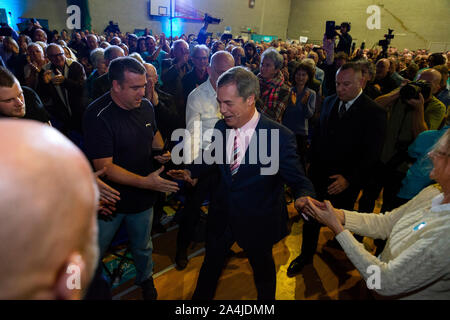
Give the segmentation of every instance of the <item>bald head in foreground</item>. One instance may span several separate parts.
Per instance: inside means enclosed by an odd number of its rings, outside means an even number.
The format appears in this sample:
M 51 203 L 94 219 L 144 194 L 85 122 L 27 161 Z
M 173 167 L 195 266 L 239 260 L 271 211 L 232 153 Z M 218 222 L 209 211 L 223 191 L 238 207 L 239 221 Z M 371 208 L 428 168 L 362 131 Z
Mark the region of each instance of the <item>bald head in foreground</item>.
M 79 149 L 55 129 L 33 121 L 12 119 L 14 120 L 0 120 L 0 204 L 0 299 L 82 299 L 95 269 L 98 255 L 96 218 L 98 195 L 95 179 L 88 162 Z

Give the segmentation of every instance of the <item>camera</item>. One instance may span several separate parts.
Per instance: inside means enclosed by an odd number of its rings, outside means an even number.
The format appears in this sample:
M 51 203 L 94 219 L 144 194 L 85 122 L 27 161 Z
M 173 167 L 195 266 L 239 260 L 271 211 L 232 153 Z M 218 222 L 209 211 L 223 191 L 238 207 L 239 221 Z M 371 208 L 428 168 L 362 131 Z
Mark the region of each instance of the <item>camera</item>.
M 340 30 L 342 26 L 347 28 L 347 32 L 349 32 L 351 28 L 351 24 L 349 22 L 345 22 L 341 23 L 341 25 L 336 26 L 335 21 L 326 21 L 326 30 L 325 35 L 326 33 L 326 38 L 331 39 L 332 39 L 337 35 L 336 30 Z
M 325 32 L 327 40 L 328 39 L 332 39 L 334 38 L 336 34 L 335 30 L 337 30 L 336 26 L 335 25 L 335 21 L 326 21 L 326 32 Z
M 382 52 L 382 57 L 387 57 L 387 52 L 388 46 L 389 46 L 391 41 L 394 37 L 394 35 L 392 34 L 394 30 L 392 29 L 388 29 L 388 34 L 385 34 L 383 40 L 379 40 L 378 45 L 382 47 L 383 51 Z
M 219 24 L 221 21 L 221 19 L 215 18 L 211 16 L 206 13 L 205 12 L 204 22 L 210 24 Z
M 426 100 L 430 97 L 431 91 L 431 85 L 427 82 L 423 80 L 416 80 L 418 81 L 411 82 L 407 84 L 403 87 L 400 90 L 400 98 L 404 101 L 411 99 L 418 99 L 419 97 L 419 93 L 421 93 L 424 99 L 425 100 Z

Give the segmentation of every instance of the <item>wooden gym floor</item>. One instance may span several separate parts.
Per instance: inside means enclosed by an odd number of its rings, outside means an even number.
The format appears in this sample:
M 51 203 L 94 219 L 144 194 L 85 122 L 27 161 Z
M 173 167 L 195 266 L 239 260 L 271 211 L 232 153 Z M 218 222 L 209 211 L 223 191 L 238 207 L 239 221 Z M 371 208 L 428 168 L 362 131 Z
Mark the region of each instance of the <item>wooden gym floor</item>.
M 343 251 L 330 244 L 334 234 L 330 229 L 323 227 L 320 234 L 318 250 L 314 258 L 312 266 L 305 267 L 302 273 L 292 278 L 286 277 L 286 271 L 291 261 L 299 255 L 301 246 L 302 221 L 291 203 L 288 208 L 290 219 L 290 234 L 274 246 L 273 254 L 277 271 L 277 281 L 276 300 L 342 300 L 361 299 L 365 298 L 364 282 Z M 158 300 L 189 300 L 193 293 L 198 275 L 204 256 L 203 244 L 199 244 L 188 252 L 191 258 L 185 270 L 179 271 L 174 268 L 174 261 L 176 242 L 177 226 L 172 226 L 166 233 L 153 235 L 154 282 L 158 292 Z M 236 253 L 229 261 L 220 278 L 215 299 L 220 300 L 255 300 L 257 296 L 251 268 L 241 249 L 235 244 L 232 249 Z M 134 284 L 132 279 L 113 290 L 113 300 L 134 300 L 141 299 L 141 289 Z M 373 240 L 364 237 L 364 243 L 368 251 L 374 252 Z

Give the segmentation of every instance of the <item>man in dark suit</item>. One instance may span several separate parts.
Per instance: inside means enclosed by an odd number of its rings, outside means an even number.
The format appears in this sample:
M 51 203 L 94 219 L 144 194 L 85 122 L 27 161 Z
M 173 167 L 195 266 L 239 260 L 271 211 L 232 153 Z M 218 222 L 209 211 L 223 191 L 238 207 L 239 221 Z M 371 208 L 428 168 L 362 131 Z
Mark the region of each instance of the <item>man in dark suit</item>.
M 373 169 L 380 157 L 384 139 L 386 124 L 386 112 L 376 103 L 362 92 L 363 81 L 360 63 L 346 63 L 338 71 L 336 77 L 336 94 L 326 98 L 323 103 L 319 125 L 315 132 L 311 146 L 311 163 L 309 175 L 317 193 L 318 200 L 322 201 L 327 199 L 340 208 L 352 210 L 362 185 Z M 288 269 L 288 276 L 293 276 L 299 273 L 306 264 L 310 264 L 316 249 L 321 225 L 315 221 L 309 220 L 304 223 L 301 255 L 292 261 Z
M 39 81 L 37 91 L 50 115 L 51 124 L 66 135 L 77 144 L 79 144 L 81 129 L 81 121 L 85 106 L 83 98 L 83 93 L 86 77 L 83 66 L 77 62 L 66 58 L 62 47 L 56 44 L 50 44 L 47 48 L 46 54 L 49 59 L 50 63 L 44 66 L 39 75 Z
M 217 83 L 217 99 L 224 119 L 217 122 L 214 135 L 216 137 L 211 146 L 215 149 L 214 164 L 196 164 L 198 159 L 186 170 L 169 172 L 174 177 L 190 181 L 194 178 L 217 173 L 217 180 L 211 196 L 209 208 L 205 259 L 201 268 L 193 299 L 209 300 L 214 297 L 216 287 L 228 253 L 234 241 L 244 250 L 254 271 L 254 278 L 259 300 L 275 299 L 276 283 L 276 271 L 271 248 L 287 234 L 287 215 L 284 197 L 284 182 L 291 187 L 296 197 L 295 207 L 299 210 L 304 206 L 307 196 L 314 196 L 313 186 L 309 180 L 305 177 L 301 163 L 297 155 L 295 137 L 291 131 L 256 111 L 255 102 L 259 94 L 259 82 L 256 76 L 243 67 L 235 67 L 222 74 Z M 265 161 L 261 155 L 262 150 L 268 150 L 270 161 Z M 227 142 L 219 145 L 218 140 Z M 203 156 L 209 151 L 205 149 Z
M 173 43 L 173 51 L 174 59 L 165 59 L 162 63 L 162 73 L 161 77 L 163 83 L 162 90 L 172 95 L 175 101 L 179 118 L 174 120 L 184 128 L 186 127 L 185 120 L 186 112 L 186 108 L 183 88 L 182 79 L 191 69 L 191 68 L 188 62 L 190 53 L 188 44 L 184 40 L 180 39 Z

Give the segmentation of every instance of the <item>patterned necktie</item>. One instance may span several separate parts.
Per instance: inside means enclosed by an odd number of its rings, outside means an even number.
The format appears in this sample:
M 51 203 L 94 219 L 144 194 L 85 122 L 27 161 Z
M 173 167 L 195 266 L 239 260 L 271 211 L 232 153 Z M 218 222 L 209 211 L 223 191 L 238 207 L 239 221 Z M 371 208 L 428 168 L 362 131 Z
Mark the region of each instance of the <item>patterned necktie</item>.
M 231 175 L 234 176 L 232 175 L 236 174 L 239 168 L 239 161 L 238 163 L 239 154 L 240 150 L 239 149 L 238 138 L 237 133 L 234 138 L 234 144 L 232 156 L 232 160 L 230 166 Z
M 346 107 L 347 102 L 342 101 L 342 103 L 339 109 L 339 118 L 341 119 L 344 115 L 347 110 Z

